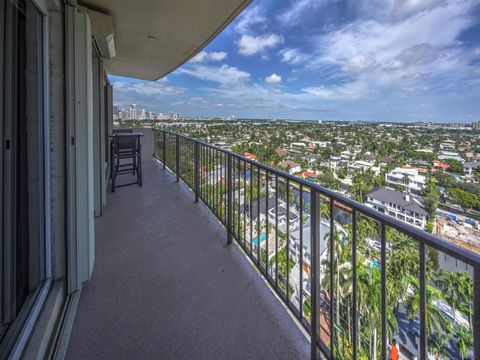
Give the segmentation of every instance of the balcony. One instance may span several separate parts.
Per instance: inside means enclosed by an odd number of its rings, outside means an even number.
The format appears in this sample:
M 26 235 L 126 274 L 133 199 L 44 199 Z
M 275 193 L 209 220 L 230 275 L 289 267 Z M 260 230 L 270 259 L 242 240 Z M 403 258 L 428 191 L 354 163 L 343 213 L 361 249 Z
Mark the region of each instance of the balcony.
M 144 163 L 144 182 L 142 187 L 132 186 L 120 188 L 108 196 L 108 204 L 104 216 L 96 219 L 96 258 L 92 279 L 83 286 L 66 357 L 70 359 L 263 359 L 274 358 L 305 359 L 309 357 L 309 341 L 275 296 L 238 248 L 226 245 L 227 234 L 202 203 L 195 203 L 194 195 L 169 172 L 162 169 L 156 160 Z
M 157 160 L 145 164 L 144 187 L 123 188 L 109 197 L 109 205 L 103 218 L 97 219 L 97 256 L 92 280 L 84 285 L 67 354 L 69 358 L 232 358 L 318 358 L 341 359 L 386 358 L 394 340 L 403 357 L 425 359 L 439 350 L 447 358 L 480 358 L 480 324 L 480 255 L 470 252 L 315 184 L 201 141 L 165 131 L 153 130 L 153 153 Z M 291 214 L 298 214 L 298 222 L 292 223 Z

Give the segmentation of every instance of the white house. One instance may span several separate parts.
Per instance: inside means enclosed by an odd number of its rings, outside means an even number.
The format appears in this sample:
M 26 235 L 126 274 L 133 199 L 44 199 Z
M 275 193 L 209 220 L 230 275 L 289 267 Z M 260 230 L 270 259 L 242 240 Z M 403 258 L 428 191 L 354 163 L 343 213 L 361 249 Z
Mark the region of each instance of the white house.
M 462 163 L 466 161 L 456 152 L 444 151 L 440 151 L 438 158 L 440 160 L 454 160 L 458 161 Z
M 362 173 L 369 169 L 371 169 L 377 176 L 380 172 L 380 168 L 379 166 L 375 166 L 375 162 L 372 161 L 358 160 L 353 163 L 348 165 L 348 170 L 350 174 L 352 174 L 358 172 L 362 172 Z
M 302 170 L 301 166 L 297 163 L 291 160 L 286 160 L 281 162 L 277 165 L 281 168 L 287 171 L 291 174 L 294 174 L 299 172 Z
M 285 233 L 287 229 L 287 206 L 284 201 L 278 200 L 278 215 L 276 212 L 276 207 L 273 207 L 268 210 L 268 220 L 273 226 L 277 225 L 277 229 Z M 289 231 L 293 231 L 294 229 L 298 228 L 300 221 L 300 217 L 298 212 L 293 206 L 289 206 L 288 217 Z
M 393 170 L 385 175 L 386 181 L 388 186 L 393 187 L 399 186 L 403 188 L 403 192 L 415 195 L 420 195 L 426 184 L 426 176 L 420 173 L 419 169 L 410 167 L 398 167 Z
M 380 188 L 374 190 L 367 195 L 367 201 L 366 205 L 388 215 L 396 218 L 406 223 L 408 223 L 418 228 L 423 229 L 426 227 L 427 217 L 428 214 L 419 200 L 409 195 L 387 188 Z

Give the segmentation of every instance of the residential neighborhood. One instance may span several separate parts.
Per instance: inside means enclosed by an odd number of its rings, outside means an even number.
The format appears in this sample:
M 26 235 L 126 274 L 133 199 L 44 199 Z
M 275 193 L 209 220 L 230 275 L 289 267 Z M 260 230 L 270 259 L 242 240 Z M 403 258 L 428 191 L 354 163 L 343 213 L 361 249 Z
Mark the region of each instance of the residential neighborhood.
M 413 222 L 407 217 L 401 216 L 390 208 L 384 213 L 445 238 L 452 238 L 452 227 L 458 228 L 458 235 L 465 233 L 470 243 L 454 240 L 458 244 L 480 252 L 480 133 L 472 127 L 440 126 L 428 123 L 400 124 L 378 123 L 274 121 L 251 121 L 211 119 L 212 120 L 153 121 L 151 126 L 182 133 L 235 152 L 255 161 L 259 161 L 306 180 L 316 183 L 371 206 L 368 194 L 377 189 L 388 189 L 395 199 L 407 197 L 423 211 L 416 211 L 422 217 Z M 450 216 L 448 220 L 449 227 L 445 225 L 445 217 L 447 213 L 463 220 L 456 220 Z
M 201 155 L 200 192 L 206 194 L 204 200 L 221 219 L 225 216 L 227 194 L 227 165 L 219 150 L 228 150 L 243 157 L 233 159 L 233 232 L 251 258 L 276 281 L 275 285 L 284 298 L 308 320 L 311 314 L 312 249 L 311 245 L 312 223 L 310 183 L 350 198 L 401 223 L 409 224 L 418 231 L 431 233 L 469 251 L 480 252 L 480 176 L 478 164 L 480 160 L 480 132 L 471 128 L 440 127 L 427 124 L 376 124 L 366 123 L 230 120 L 205 120 L 159 121 L 142 122 L 142 126 L 184 135 L 217 148 Z M 377 318 L 371 304 L 380 301 L 380 274 L 382 270 L 382 231 L 385 231 L 386 287 L 399 292 L 392 297 L 387 295 L 387 307 L 392 310 L 387 331 L 390 337 L 396 339 L 402 359 L 418 359 L 419 328 L 418 289 L 419 248 L 415 240 L 390 226 L 381 227 L 379 222 L 359 213 L 356 219 L 357 275 L 368 294 L 358 298 L 363 327 L 358 341 L 360 358 L 376 358 L 381 346 Z M 353 216 L 351 207 L 321 194 L 317 220 L 319 227 L 318 263 L 321 284 L 320 325 L 324 330 L 321 339 L 327 346 L 330 342 L 329 329 L 333 316 L 337 357 L 346 359 L 339 349 L 352 346 L 348 335 L 351 297 Z M 470 358 L 472 354 L 472 326 L 470 313 L 473 270 L 470 266 L 443 252 L 427 247 L 426 272 L 428 284 L 428 313 L 433 323 L 428 329 L 428 351 L 432 360 L 435 351 L 440 351 L 448 358 Z M 459 298 L 454 301 L 446 280 L 454 282 Z M 330 300 L 332 296 L 340 302 L 332 311 Z M 264 169 L 261 164 L 282 171 L 277 173 Z M 168 148 L 166 157 L 172 159 L 174 148 Z M 333 288 L 328 279 L 335 268 Z M 181 163 L 186 172 L 191 172 L 191 165 Z M 455 301 L 463 303 L 459 309 Z

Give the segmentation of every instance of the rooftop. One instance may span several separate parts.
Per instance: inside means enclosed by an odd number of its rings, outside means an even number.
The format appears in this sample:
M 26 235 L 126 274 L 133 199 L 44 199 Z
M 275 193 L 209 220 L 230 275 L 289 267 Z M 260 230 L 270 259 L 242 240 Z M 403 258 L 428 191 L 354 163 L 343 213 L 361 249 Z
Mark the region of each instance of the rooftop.
M 410 196 L 408 200 L 407 199 L 406 194 L 387 188 L 377 188 L 370 192 L 367 196 L 374 199 L 388 203 L 392 203 L 402 207 L 407 210 L 413 211 L 419 214 L 423 215 L 427 215 L 427 213 L 420 205 L 414 197 Z

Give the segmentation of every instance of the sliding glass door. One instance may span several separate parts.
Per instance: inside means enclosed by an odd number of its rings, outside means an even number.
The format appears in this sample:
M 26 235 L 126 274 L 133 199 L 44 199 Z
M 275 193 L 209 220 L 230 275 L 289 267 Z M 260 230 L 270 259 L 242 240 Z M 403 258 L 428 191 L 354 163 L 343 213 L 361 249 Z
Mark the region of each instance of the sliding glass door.
M 45 48 L 44 40 L 45 24 L 44 14 L 31 0 L 1 0 L 2 12 L 3 49 L 2 110 L 2 184 L 2 208 L 1 281 L 1 339 L 0 352 L 13 345 L 14 340 L 25 319 L 40 287 L 46 276 L 45 193 Z

